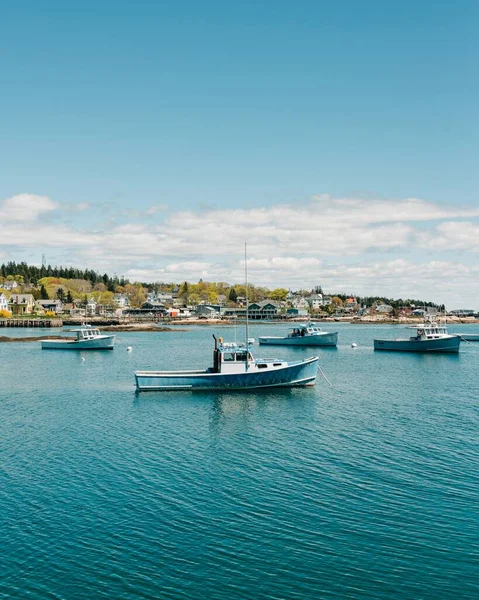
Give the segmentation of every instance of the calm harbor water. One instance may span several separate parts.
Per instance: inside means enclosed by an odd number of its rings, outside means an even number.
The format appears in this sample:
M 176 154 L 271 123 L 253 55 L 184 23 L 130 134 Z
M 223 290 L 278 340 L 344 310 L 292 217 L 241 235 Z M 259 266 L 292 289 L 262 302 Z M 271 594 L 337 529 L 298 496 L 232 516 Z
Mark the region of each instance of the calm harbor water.
M 395 337 L 405 330 L 397 326 L 330 325 L 341 333 L 338 349 L 316 349 L 332 388 L 319 376 L 315 388 L 247 393 L 155 393 L 135 395 L 133 372 L 138 369 L 207 367 L 212 360 L 212 332 L 234 340 L 234 328 L 195 327 L 171 332 L 121 334 L 114 352 L 41 351 L 39 343 L 0 343 L 0 598 L 57 599 L 311 599 L 471 599 L 479 596 L 478 440 L 479 420 L 479 344 L 463 343 L 459 356 L 373 353 L 373 337 Z M 315 349 L 256 348 L 257 356 L 304 357 L 314 354 Z M 250 335 L 279 334 L 284 325 L 252 325 Z M 38 330 L 10 330 L 5 335 L 42 335 Z M 453 331 L 479 331 L 477 326 L 456 326 Z

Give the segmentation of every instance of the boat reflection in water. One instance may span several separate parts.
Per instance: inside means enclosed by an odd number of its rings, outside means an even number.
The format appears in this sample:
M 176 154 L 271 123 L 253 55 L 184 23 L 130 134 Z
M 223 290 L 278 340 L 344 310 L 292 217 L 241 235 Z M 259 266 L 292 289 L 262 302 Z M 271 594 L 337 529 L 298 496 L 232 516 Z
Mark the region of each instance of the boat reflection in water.
M 255 359 L 251 353 L 250 344 L 225 343 L 221 338 L 217 339 L 213 334 L 215 342 L 213 357 L 213 366 L 205 370 L 159 371 L 139 371 L 135 373 L 137 391 L 206 390 L 252 390 L 264 388 L 283 387 L 311 386 L 315 383 L 318 367 L 318 357 L 316 356 L 303 360 L 289 362 L 279 359 L 268 358 L 264 359 Z

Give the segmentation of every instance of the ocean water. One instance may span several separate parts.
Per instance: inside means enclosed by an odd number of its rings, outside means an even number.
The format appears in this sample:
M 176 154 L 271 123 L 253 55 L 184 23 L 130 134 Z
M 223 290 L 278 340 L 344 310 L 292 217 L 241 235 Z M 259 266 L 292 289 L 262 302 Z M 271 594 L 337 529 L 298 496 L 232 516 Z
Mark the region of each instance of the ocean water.
M 25 599 L 282 599 L 286 600 L 327 599 L 471 599 L 479 597 L 479 386 L 478 382 L 479 344 L 463 343 L 458 356 L 375 353 L 372 348 L 373 337 L 396 337 L 405 330 L 396 326 L 328 324 L 341 333 L 338 349 L 256 348 L 255 355 L 286 357 L 320 355 L 320 364 L 333 387 L 319 375 L 315 388 L 244 393 L 178 392 L 135 394 L 133 372 L 138 369 L 207 367 L 212 362 L 213 332 L 229 341 L 244 334 L 230 327 L 194 327 L 155 333 L 120 333 L 113 352 L 41 351 L 39 343 L 0 343 L 0 597 Z M 252 325 L 249 336 L 281 333 L 283 325 Z M 42 335 L 40 330 L 0 330 L 0 335 Z M 478 325 L 453 329 L 479 331 Z

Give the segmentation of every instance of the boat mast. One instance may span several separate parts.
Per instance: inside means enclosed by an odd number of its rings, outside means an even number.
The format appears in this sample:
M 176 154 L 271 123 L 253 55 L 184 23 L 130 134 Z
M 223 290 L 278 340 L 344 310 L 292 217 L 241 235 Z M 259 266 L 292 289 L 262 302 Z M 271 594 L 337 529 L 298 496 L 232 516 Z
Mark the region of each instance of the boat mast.
M 248 344 L 249 336 L 249 320 L 248 315 L 249 311 L 248 290 L 248 283 L 247 260 L 247 246 L 245 241 L 245 253 L 244 251 L 245 259 L 245 288 L 246 310 L 246 371 L 249 367 L 249 342 Z

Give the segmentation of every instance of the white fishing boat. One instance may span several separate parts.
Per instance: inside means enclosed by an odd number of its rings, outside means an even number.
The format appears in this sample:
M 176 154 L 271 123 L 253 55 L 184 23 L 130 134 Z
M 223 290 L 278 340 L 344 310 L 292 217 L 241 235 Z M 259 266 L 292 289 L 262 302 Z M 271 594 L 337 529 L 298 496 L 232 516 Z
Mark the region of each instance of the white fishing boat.
M 213 366 L 202 370 L 152 371 L 141 371 L 135 372 L 136 387 L 138 391 L 192 390 L 198 391 L 207 390 L 255 390 L 264 388 L 281 387 L 312 386 L 315 382 L 318 369 L 318 357 L 314 356 L 310 358 L 291 362 L 276 358 L 255 359 L 250 351 L 251 341 L 249 335 L 249 322 L 247 309 L 246 314 L 246 332 L 244 344 L 232 343 L 225 343 L 222 338 L 217 339 L 213 334 L 215 342 L 213 357 Z M 246 300 L 248 292 L 247 265 L 245 244 L 245 264 Z
M 398 338 L 390 340 L 378 339 L 374 339 L 374 350 L 396 351 L 417 352 L 457 353 L 459 350 L 461 339 L 458 335 L 448 333 L 447 327 L 445 321 L 436 321 L 435 317 L 430 317 L 423 323 L 415 326 L 416 334 L 407 338 Z
M 303 360 L 289 362 L 278 358 L 267 358 L 255 359 L 252 354 L 249 345 L 223 342 L 222 338 L 217 339 L 214 335 L 215 345 L 213 356 L 213 366 L 204 370 L 158 371 L 139 371 L 135 373 L 136 386 L 138 391 L 198 390 L 250 390 L 275 387 L 287 387 L 310 386 L 314 385 L 318 369 L 318 357 L 316 356 Z
M 83 326 L 68 331 L 75 334 L 75 336 L 66 336 L 62 339 L 42 340 L 41 345 L 42 349 L 81 350 L 113 350 L 115 337 L 114 335 L 102 334 L 99 329 L 89 325 L 81 325 Z
M 336 346 L 338 339 L 338 332 L 328 332 L 324 331 L 314 323 L 309 322 L 303 325 L 300 325 L 291 329 L 286 336 L 262 336 L 258 338 L 259 344 L 268 345 L 308 346 Z

